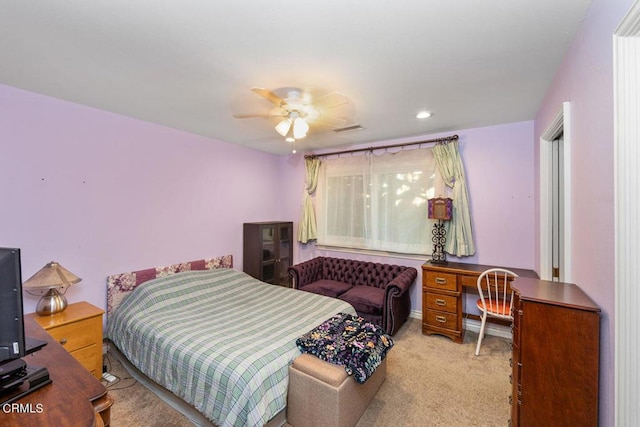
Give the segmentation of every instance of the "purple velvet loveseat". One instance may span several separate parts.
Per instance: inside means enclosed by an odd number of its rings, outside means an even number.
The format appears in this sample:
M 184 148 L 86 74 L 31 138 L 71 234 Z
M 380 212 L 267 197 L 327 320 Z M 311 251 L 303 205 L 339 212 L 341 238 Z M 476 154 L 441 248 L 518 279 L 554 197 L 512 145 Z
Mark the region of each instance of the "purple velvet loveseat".
M 391 335 L 395 334 L 408 318 L 411 309 L 410 290 L 417 276 L 416 268 L 353 260 L 328 257 L 318 257 L 290 267 L 288 271 L 293 280 L 294 288 L 314 293 L 341 299 L 350 303 L 361 317 L 384 328 L 386 332 Z

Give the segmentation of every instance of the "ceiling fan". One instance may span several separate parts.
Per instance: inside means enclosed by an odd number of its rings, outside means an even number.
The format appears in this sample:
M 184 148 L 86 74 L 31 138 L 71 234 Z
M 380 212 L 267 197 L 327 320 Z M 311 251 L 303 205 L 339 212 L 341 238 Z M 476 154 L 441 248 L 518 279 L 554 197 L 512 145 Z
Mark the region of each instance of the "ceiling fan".
M 275 105 L 267 113 L 251 114 L 234 114 L 234 118 L 282 118 L 274 128 L 288 143 L 306 137 L 311 125 L 339 128 L 347 123 L 346 119 L 330 115 L 329 110 L 349 103 L 349 98 L 337 92 L 327 94 L 314 99 L 310 93 L 298 88 L 281 88 L 274 91 L 262 88 L 254 87 L 252 91 L 266 99 Z M 280 97 L 276 92 L 284 93 Z

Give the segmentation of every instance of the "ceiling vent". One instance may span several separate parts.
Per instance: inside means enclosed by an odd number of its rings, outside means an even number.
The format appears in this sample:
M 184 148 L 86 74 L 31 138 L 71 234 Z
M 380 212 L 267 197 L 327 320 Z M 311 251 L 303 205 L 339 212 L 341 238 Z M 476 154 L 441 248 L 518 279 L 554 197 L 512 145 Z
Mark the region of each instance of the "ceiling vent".
M 356 125 L 345 126 L 347 127 L 338 128 L 333 130 L 334 132 L 339 133 L 354 131 L 365 129 L 359 124 L 354 124 Z

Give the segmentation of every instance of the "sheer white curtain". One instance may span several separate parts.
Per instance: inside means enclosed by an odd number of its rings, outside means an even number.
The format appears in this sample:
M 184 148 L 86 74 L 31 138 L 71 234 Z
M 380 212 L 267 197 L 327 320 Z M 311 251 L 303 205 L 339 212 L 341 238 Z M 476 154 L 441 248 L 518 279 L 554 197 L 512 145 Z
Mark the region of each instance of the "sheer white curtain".
M 332 246 L 377 250 L 400 253 L 421 254 L 431 254 L 430 225 L 427 219 L 427 200 L 439 194 L 444 188 L 430 148 L 405 150 L 377 155 L 370 153 L 355 156 L 325 159 L 321 164 L 317 193 L 318 231 L 318 244 Z

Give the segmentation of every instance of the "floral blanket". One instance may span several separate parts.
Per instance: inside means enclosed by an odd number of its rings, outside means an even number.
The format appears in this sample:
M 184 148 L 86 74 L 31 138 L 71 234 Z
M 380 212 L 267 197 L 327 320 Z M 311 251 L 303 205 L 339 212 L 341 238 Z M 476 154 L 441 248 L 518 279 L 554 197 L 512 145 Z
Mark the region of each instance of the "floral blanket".
M 297 339 L 296 343 L 301 352 L 308 353 L 328 362 L 344 366 L 348 375 L 352 375 L 357 382 L 362 384 L 373 374 L 375 370 L 382 362 L 393 345 L 391 337 L 380 327 L 368 322 L 364 318 L 340 312 Z

